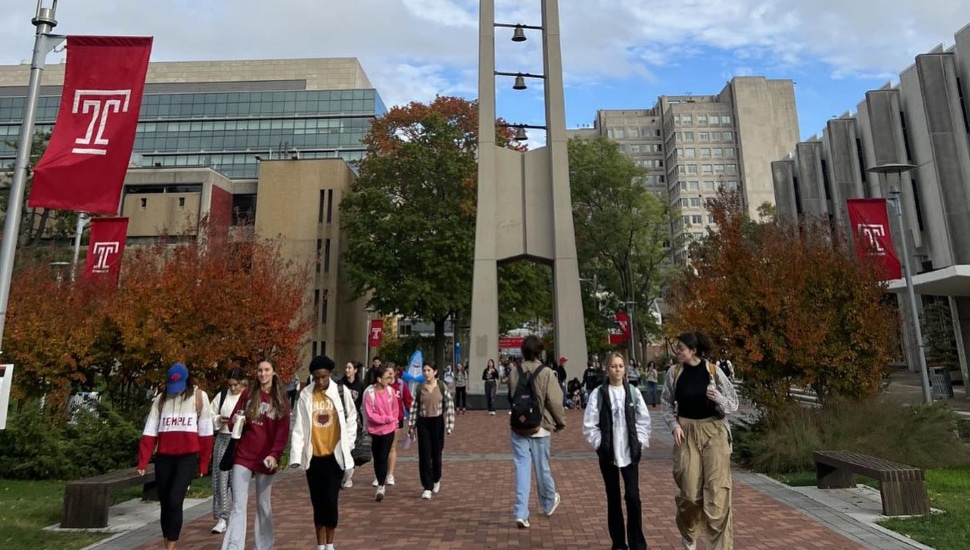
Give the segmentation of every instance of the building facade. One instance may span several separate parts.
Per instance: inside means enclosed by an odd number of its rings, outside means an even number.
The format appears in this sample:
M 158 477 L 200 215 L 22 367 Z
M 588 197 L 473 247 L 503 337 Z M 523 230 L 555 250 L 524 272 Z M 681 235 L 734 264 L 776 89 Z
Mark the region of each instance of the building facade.
M 771 161 L 788 152 L 800 138 L 792 80 L 770 80 L 763 77 L 735 77 L 716 95 L 660 96 L 653 108 L 644 110 L 598 110 L 593 129 L 574 130 L 572 136 L 605 136 L 617 142 L 625 153 L 647 172 L 642 183 L 673 207 L 671 234 L 673 260 L 679 264 L 687 261 L 687 247 L 692 240 L 704 236 L 714 222 L 704 205 L 722 187 L 741 190 L 749 210 L 754 217 L 763 203 L 774 204 L 774 191 L 770 168 Z
M 946 50 L 942 46 L 916 57 L 915 63 L 900 73 L 899 83 L 867 92 L 855 111 L 830 120 L 823 131 L 804 142 L 798 143 L 789 154 L 771 163 L 778 217 L 793 221 L 804 215 L 830 219 L 844 231 L 849 231 L 846 198 L 886 198 L 898 190 L 904 222 L 902 228 L 890 214 L 897 251 L 902 258 L 901 241 L 906 239 L 915 290 L 919 296 L 920 307 L 936 299 L 948 302 L 963 379 L 969 380 L 967 362 L 970 340 L 970 138 L 970 97 L 966 96 L 970 79 L 970 25 L 957 32 L 955 45 Z M 906 362 L 915 371 L 918 365 L 913 326 L 906 325 L 904 335 Z M 908 173 L 880 175 L 869 172 L 871 168 L 888 164 L 914 165 Z M 890 282 L 891 292 L 906 292 L 904 279 Z M 909 301 L 902 299 L 899 306 L 907 311 Z
M 304 352 L 305 358 L 325 352 L 339 362 L 364 359 L 366 311 L 362 300 L 351 300 L 341 271 L 340 201 L 356 176 L 349 164 L 364 157 L 363 137 L 369 132 L 372 120 L 387 110 L 356 58 L 316 59 L 150 63 L 134 148 L 133 165 L 126 178 L 119 214 L 129 218 L 128 246 L 151 242 L 162 233 L 188 238 L 198 237 L 200 219 L 208 217 L 210 231 L 225 231 L 231 239 L 282 237 L 284 257 L 298 264 L 312 264 L 314 281 L 307 295 L 317 321 Z M 0 170 L 12 167 L 16 150 L 2 142 L 18 140 L 30 66 L 0 66 Z M 57 115 L 65 64 L 46 67 L 37 116 L 37 131 L 51 131 Z

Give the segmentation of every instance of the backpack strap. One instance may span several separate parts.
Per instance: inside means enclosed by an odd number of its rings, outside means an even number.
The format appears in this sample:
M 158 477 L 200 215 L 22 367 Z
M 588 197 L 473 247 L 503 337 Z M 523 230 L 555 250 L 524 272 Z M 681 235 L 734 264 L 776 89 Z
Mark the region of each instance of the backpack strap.
M 220 413 L 228 392 L 228 387 L 222 389 L 220 393 L 219 407 Z

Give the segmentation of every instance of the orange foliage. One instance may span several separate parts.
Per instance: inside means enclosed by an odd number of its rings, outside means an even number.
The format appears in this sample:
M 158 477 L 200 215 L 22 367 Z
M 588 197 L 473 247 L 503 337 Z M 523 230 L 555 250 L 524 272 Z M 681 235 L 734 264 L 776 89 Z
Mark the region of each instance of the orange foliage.
M 672 337 L 679 331 L 699 329 L 708 333 L 718 348 L 712 353 L 730 357 L 744 378 L 747 393 L 757 404 L 775 408 L 787 399 L 791 385 L 811 387 L 822 400 L 838 396 L 854 397 L 874 394 L 887 373 L 895 340 L 896 311 L 889 303 L 875 264 L 858 262 L 840 235 L 833 236 L 827 223 L 805 221 L 794 227 L 776 222 L 754 223 L 749 219 L 737 193 L 723 193 L 707 205 L 719 229 L 691 248 L 691 266 L 672 288 L 669 300 L 675 312 L 669 330 Z
M 73 389 L 90 389 L 103 380 L 108 393 L 117 399 L 140 398 L 148 388 L 162 383 L 168 366 L 177 361 L 185 362 L 204 388 L 214 390 L 222 382 L 226 365 L 233 358 L 249 364 L 266 357 L 274 358 L 283 377 L 293 374 L 313 321 L 306 307 L 309 268 L 290 265 L 280 256 L 278 244 L 264 241 L 240 243 L 193 241 L 177 245 L 157 244 L 126 249 L 120 285 L 103 281 L 53 282 L 45 266 L 24 267 L 14 274 L 4 352 L 18 365 L 17 396 L 47 395 L 47 399 L 62 402 Z

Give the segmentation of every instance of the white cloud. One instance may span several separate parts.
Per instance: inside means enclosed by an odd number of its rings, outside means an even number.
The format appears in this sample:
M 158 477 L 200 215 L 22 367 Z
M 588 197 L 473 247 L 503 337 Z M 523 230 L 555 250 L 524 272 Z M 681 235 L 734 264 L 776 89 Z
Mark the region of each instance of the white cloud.
M 562 0 L 560 4 L 566 81 L 577 86 L 612 77 L 637 76 L 651 83 L 661 78 L 664 66 L 685 63 L 713 47 L 735 51 L 738 66 L 758 65 L 748 59 L 774 66 L 792 66 L 822 60 L 834 76 L 894 74 L 911 63 L 914 55 L 951 40 L 953 33 L 970 20 L 970 2 L 949 0 L 815 0 L 683 0 L 675 3 L 664 0 Z M 428 99 L 437 93 L 476 93 L 478 0 L 220 0 L 128 0 L 89 0 L 58 3 L 59 33 L 154 35 L 154 60 L 179 60 L 338 56 L 357 56 L 388 104 Z M 33 37 L 33 2 L 20 1 L 0 12 L 0 63 L 16 63 L 29 56 Z M 499 70 L 541 72 L 538 33 L 523 45 L 507 41 L 508 29 L 498 29 L 497 53 Z M 539 1 L 497 0 L 500 22 L 540 24 Z

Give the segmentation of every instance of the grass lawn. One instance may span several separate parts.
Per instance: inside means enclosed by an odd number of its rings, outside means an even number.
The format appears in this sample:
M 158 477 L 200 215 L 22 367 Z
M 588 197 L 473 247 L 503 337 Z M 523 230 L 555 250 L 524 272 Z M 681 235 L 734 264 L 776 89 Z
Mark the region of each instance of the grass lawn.
M 7 549 L 55 550 L 78 550 L 105 538 L 108 534 L 76 532 L 58 533 L 43 531 L 44 527 L 58 523 L 60 519 L 65 481 L 25 481 L 0 479 L 0 548 Z M 195 478 L 189 493 L 189 498 L 205 498 L 211 495 L 211 478 Z M 135 487 L 112 494 L 112 504 L 141 497 L 141 487 Z
M 944 510 L 945 514 L 936 514 L 920 518 L 904 519 L 893 519 L 880 522 L 880 525 L 903 534 L 938 550 L 952 550 L 965 549 L 970 539 L 970 467 L 962 468 L 936 469 L 925 471 L 928 493 L 933 507 Z

